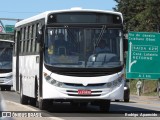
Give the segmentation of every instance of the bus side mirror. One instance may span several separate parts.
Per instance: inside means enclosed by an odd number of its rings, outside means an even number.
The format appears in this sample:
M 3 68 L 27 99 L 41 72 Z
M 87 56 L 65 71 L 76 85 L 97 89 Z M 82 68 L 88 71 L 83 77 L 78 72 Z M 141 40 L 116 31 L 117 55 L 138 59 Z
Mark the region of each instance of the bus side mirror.
M 125 33 L 123 36 L 123 47 L 124 51 L 128 51 L 128 33 Z
M 41 43 L 43 40 L 43 25 L 40 23 L 39 22 L 37 31 L 36 36 L 36 41 L 37 43 Z
M 123 44 L 124 42 L 123 47 L 124 47 L 124 51 L 128 51 L 128 39 L 124 38 L 124 40 Z
M 40 43 L 41 42 L 43 37 L 41 36 L 43 36 L 42 33 L 42 29 L 40 29 L 39 31 L 38 29 L 36 40 L 37 43 Z
M 15 44 L 15 42 L 12 42 L 10 45 L 10 47 L 13 47 Z

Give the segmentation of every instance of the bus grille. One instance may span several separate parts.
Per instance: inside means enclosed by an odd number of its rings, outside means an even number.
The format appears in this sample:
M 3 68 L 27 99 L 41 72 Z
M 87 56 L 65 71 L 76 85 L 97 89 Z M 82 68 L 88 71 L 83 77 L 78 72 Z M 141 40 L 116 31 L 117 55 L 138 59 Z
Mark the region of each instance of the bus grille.
M 73 94 L 69 94 L 67 95 L 72 96 L 85 97 L 91 97 L 96 96 L 100 96 L 101 94 L 88 95 L 83 95 Z
M 78 90 L 68 90 L 66 91 L 69 96 L 73 96 L 82 97 L 89 97 L 100 96 L 102 93 L 103 92 L 99 90 L 95 91 L 91 91 L 91 94 L 90 95 L 86 95 L 78 94 Z
M 105 85 L 107 83 L 98 83 L 96 84 L 89 84 L 86 86 L 85 87 L 100 87 Z M 83 84 L 79 84 L 69 83 L 64 83 L 65 85 L 75 87 L 83 87 L 85 86 Z

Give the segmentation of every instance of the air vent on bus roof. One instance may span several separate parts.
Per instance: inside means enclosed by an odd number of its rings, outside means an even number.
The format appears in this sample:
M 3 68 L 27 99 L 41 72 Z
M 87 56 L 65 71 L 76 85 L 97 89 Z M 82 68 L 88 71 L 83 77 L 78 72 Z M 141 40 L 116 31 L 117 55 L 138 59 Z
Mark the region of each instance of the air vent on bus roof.
M 81 10 L 83 8 L 79 7 L 72 7 L 71 10 Z

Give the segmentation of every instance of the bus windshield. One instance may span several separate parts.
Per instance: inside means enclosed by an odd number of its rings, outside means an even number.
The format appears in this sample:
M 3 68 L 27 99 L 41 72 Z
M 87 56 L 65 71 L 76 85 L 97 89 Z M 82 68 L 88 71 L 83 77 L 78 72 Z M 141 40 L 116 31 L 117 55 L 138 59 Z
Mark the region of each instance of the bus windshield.
M 5 42 L 1 41 L 0 44 L 1 44 L 0 47 L 0 69 L 11 69 L 12 67 L 12 49 L 11 45 L 13 45 L 9 42 Z
M 47 64 L 54 67 L 59 67 L 66 68 L 64 67 L 75 68 L 112 68 L 121 66 L 123 64 L 121 60 L 120 59 L 120 42 L 122 34 L 121 28 L 108 28 L 104 25 L 105 26 L 97 27 L 71 27 L 67 26 L 63 27 L 56 27 L 48 28 L 46 33 L 47 35 L 45 42 L 45 60 L 46 64 Z

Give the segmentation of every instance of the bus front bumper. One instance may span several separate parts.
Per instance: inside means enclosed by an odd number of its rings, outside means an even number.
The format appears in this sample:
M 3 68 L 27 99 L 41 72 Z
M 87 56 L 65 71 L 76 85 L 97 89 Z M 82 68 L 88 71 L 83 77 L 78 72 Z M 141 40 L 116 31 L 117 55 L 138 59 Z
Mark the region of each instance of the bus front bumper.
M 7 85 L 12 86 L 13 84 L 12 76 L 11 78 L 2 77 L 4 78 L 0 77 L 0 86 Z
M 95 100 L 100 99 L 106 100 L 117 99 L 123 99 L 124 93 L 124 86 L 123 81 L 120 85 L 113 88 L 99 87 L 95 88 L 87 87 L 74 87 L 64 88 L 56 87 L 51 85 L 50 87 L 50 85 L 42 92 L 44 92 L 43 95 L 43 99 L 52 99 L 54 100 L 59 99 L 68 100 L 79 99 L 86 100 L 84 99 L 88 100 L 97 99 Z M 78 90 L 91 91 L 91 93 L 89 94 L 79 94 Z

